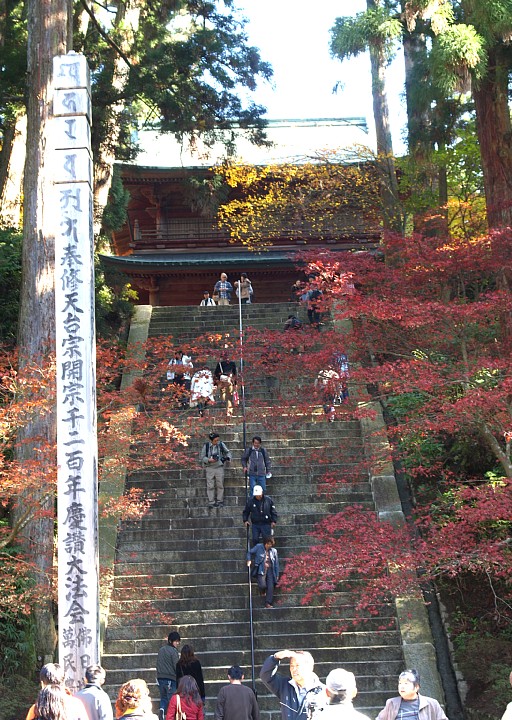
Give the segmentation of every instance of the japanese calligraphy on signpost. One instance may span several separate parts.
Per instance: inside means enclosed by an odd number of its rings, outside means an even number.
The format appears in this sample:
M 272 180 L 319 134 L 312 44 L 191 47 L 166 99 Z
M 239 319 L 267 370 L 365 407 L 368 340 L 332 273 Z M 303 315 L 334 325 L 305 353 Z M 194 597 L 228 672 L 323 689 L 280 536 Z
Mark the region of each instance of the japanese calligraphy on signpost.
M 84 57 L 74 53 L 53 58 L 54 82 L 52 131 L 55 165 L 53 202 L 55 206 L 55 268 L 57 399 L 58 516 L 59 660 L 65 669 L 66 683 L 73 690 L 80 686 L 86 666 L 99 661 L 98 523 L 97 512 L 97 453 L 95 367 L 93 231 L 92 220 L 92 163 L 90 147 L 91 102 L 88 67 Z

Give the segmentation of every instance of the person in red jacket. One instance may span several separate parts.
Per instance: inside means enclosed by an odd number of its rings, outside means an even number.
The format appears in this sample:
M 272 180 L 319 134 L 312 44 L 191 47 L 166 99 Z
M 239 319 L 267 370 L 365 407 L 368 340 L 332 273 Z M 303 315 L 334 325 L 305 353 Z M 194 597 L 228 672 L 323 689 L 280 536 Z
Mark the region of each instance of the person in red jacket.
M 167 709 L 166 720 L 175 720 L 177 712 L 178 702 L 181 707 L 181 711 L 186 715 L 186 720 L 204 720 L 204 711 L 203 702 L 201 698 L 196 680 L 191 675 L 185 675 L 180 679 L 176 693 L 172 696 Z

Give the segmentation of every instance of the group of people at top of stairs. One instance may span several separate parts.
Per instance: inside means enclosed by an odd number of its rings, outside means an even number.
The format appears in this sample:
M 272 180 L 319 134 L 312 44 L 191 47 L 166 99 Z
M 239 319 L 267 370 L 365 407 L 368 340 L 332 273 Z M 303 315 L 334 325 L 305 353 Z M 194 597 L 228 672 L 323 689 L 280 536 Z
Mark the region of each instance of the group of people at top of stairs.
M 275 652 L 266 658 L 261 668 L 259 677 L 270 692 L 278 698 L 281 708 L 281 720 L 369 720 L 367 716 L 354 709 L 353 701 L 357 694 L 356 678 L 353 673 L 342 668 L 336 668 L 330 671 L 324 685 L 314 671 L 314 659 L 309 651 L 283 649 Z M 182 720 L 178 712 L 179 705 L 186 714 L 186 720 L 204 720 L 204 681 L 200 663 L 194 655 L 194 667 L 183 662 L 183 651 L 180 659 L 177 647 L 180 642 L 179 632 L 170 632 L 167 644 L 160 648 L 157 660 L 157 676 L 160 689 L 160 720 Z M 376 715 L 378 720 L 447 720 L 445 713 L 436 699 L 420 694 L 420 677 L 416 669 L 408 669 L 400 673 L 398 680 L 398 696 L 388 699 L 384 708 Z M 229 668 L 227 675 L 229 683 L 220 689 L 215 704 L 215 720 L 259 720 L 260 714 L 257 700 L 253 691 L 242 684 L 244 673 L 240 666 L 234 665 Z M 278 672 L 282 661 L 289 661 L 289 674 Z M 189 664 L 189 652 L 185 661 Z
M 203 296 L 198 307 L 208 307 L 225 306 L 230 304 L 233 291 L 241 304 L 252 304 L 254 300 L 254 291 L 252 283 L 245 272 L 241 273 L 240 279 L 235 281 L 234 285 L 229 281 L 226 273 L 222 272 L 219 279 L 215 284 L 212 294 L 207 290 L 203 291 Z M 291 301 L 296 303 L 297 299 L 306 307 L 309 323 L 318 330 L 322 325 L 322 289 L 311 287 L 311 283 L 315 281 L 315 275 L 309 275 L 307 283 L 298 279 L 291 287 Z M 288 319 L 298 319 L 292 314 Z
M 168 382 L 172 384 L 177 404 L 184 409 L 190 407 L 197 408 L 199 415 L 203 416 L 206 408 L 216 402 L 215 397 L 218 391 L 221 402 L 225 404 L 227 417 L 232 416 L 234 406 L 238 405 L 237 376 L 237 370 L 236 363 L 229 358 L 229 354 L 226 347 L 212 373 L 206 362 L 193 374 L 194 367 L 191 356 L 185 354 L 181 348 L 177 349 L 169 362 L 166 376 Z
M 254 293 L 252 283 L 245 273 L 241 273 L 240 280 L 235 281 L 234 285 L 228 281 L 227 273 L 222 272 L 220 278 L 216 283 L 211 296 L 209 291 L 205 290 L 201 301 L 198 307 L 206 307 L 225 306 L 230 304 L 231 298 L 234 291 L 241 304 L 252 304 Z
M 249 447 L 244 450 L 241 460 L 244 472 L 248 474 L 249 486 L 249 494 L 242 516 L 246 527 L 252 526 L 252 546 L 247 553 L 247 562 L 254 565 L 252 575 L 257 581 L 260 592 L 265 598 L 265 608 L 273 608 L 273 594 L 279 578 L 279 564 L 278 553 L 274 546 L 273 529 L 277 521 L 277 512 L 272 498 L 265 494 L 266 480 L 272 477 L 270 456 L 264 447 L 260 436 L 254 436 Z M 218 433 L 212 432 L 202 446 L 199 456 L 200 465 L 205 469 L 208 504 L 209 509 L 224 507 L 224 479 L 225 467 L 232 459 L 229 448 L 222 442 Z
M 239 403 L 237 384 L 236 363 L 229 358 L 228 346 L 226 344 L 224 352 L 213 373 L 206 363 L 193 374 L 194 367 L 191 356 L 185 353 L 182 348 L 178 348 L 169 362 L 167 381 L 172 384 L 179 408 L 196 407 L 199 415 L 203 417 L 206 408 L 216 402 L 215 395 L 219 391 L 220 399 L 225 405 L 227 416 L 233 416 L 233 407 Z M 322 398 L 326 418 L 332 422 L 336 416 L 334 406 L 348 400 L 348 361 L 345 353 L 336 353 L 333 363 L 327 368 L 320 371 L 315 381 L 315 388 Z M 308 287 L 303 281 L 297 280 L 292 287 L 292 300 L 299 300 L 306 306 L 310 324 L 320 329 L 321 321 L 321 301 L 322 293 L 320 289 Z M 212 307 L 230 304 L 233 286 L 227 279 L 227 274 L 223 272 L 215 285 L 213 297 L 205 290 L 199 307 Z M 252 304 L 254 295 L 252 283 L 247 277 L 247 273 L 242 273 L 240 279 L 234 282 L 236 294 L 242 304 Z M 290 314 L 284 325 L 284 330 L 302 331 L 302 322 L 296 315 Z M 273 400 L 277 381 L 271 372 L 265 376 L 266 385 Z M 273 355 L 277 352 L 277 348 L 267 348 L 268 364 L 275 362 Z M 303 343 L 299 343 L 292 351 L 300 353 L 304 351 Z M 263 366 L 265 361 L 265 351 L 262 355 Z M 315 280 L 312 275 L 308 280 Z

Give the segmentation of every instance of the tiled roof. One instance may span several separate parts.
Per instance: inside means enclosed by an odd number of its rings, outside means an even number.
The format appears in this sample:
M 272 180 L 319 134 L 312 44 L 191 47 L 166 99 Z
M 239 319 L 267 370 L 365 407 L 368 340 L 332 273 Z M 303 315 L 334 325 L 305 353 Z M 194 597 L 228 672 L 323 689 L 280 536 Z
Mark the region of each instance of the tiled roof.
M 354 146 L 367 146 L 369 142 L 366 119 L 362 117 L 346 117 L 346 118 L 295 120 L 268 120 L 266 131 L 269 141 L 273 144 L 269 147 L 260 147 L 252 145 L 241 130 L 236 149 L 236 155 L 232 159 L 238 162 L 256 165 L 266 165 L 285 162 L 300 163 L 316 159 L 326 154 L 335 154 L 339 162 L 354 160 Z M 141 149 L 136 158 L 130 163 L 124 164 L 148 168 L 189 168 L 210 167 L 224 160 L 226 156 L 226 149 L 220 141 L 211 148 L 207 148 L 199 139 L 192 148 L 186 138 L 181 144 L 172 134 L 147 129 L 139 132 L 137 140 Z

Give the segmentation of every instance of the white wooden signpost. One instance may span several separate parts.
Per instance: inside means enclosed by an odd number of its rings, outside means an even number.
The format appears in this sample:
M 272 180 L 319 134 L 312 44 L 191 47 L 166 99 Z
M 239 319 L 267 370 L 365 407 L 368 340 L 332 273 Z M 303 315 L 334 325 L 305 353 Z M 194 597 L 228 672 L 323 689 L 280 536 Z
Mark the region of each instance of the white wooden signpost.
M 99 662 L 99 608 L 96 397 L 92 188 L 92 163 L 90 138 L 91 108 L 89 71 L 85 57 L 74 52 L 53 59 L 53 90 L 52 147 L 54 178 L 51 212 L 54 219 L 55 249 L 56 355 L 57 390 L 58 534 L 58 612 L 59 660 L 65 671 L 67 686 L 74 691 L 82 685 L 86 666 Z

